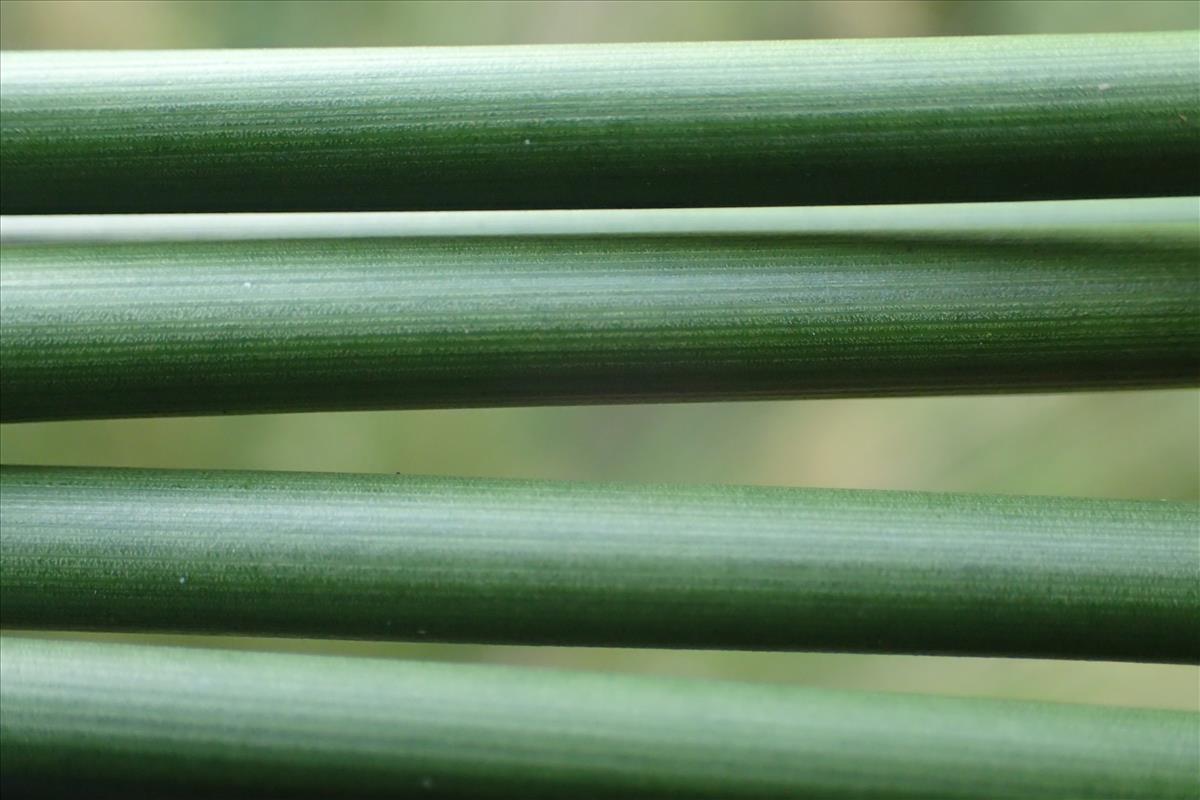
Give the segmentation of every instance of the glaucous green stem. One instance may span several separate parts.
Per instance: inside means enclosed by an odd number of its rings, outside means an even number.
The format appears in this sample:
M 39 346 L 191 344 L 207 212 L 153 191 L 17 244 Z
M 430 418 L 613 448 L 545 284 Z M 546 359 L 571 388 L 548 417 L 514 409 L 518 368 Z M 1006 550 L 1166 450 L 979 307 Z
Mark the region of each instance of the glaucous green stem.
M 5 246 L 0 255 L 0 411 L 5 422 L 79 418 L 383 408 L 444 407 L 1031 391 L 1195 385 L 1200 379 L 1200 246 L 1195 225 L 1150 225 L 1000 232 L 844 234 L 499 235 Z
M 0 216 L 0 244 L 128 243 L 406 237 L 623 236 L 646 235 L 722 236 L 739 234 L 828 236 L 962 238 L 1007 241 L 1110 236 L 1122 239 L 1193 234 L 1200 215 L 1200 197 L 1163 197 L 982 203 L 936 203 L 901 205 L 687 208 L 431 211 L 14 215 Z
M 1191 713 L 899 695 L 845 693 L 790 687 L 627 677 L 530 669 L 3 638 L 0 650 L 0 760 L 5 788 L 75 797 L 83 785 L 90 796 L 371 796 L 671 798 L 1078 798 L 1192 798 L 1196 794 L 1200 715 Z
M 480 642 L 968 654 L 1200 662 L 1200 508 L 1182 503 L 743 487 L 638 486 L 365 475 L 4 467 L 0 472 L 0 622 L 10 628 L 174 631 Z
M 50 213 L 715 206 L 920 202 L 1194 194 L 1200 192 L 1200 39 L 1193 31 L 1163 33 L 826 41 L 746 42 L 466 48 L 4 53 L 0 60 L 0 208 L 5 213 Z

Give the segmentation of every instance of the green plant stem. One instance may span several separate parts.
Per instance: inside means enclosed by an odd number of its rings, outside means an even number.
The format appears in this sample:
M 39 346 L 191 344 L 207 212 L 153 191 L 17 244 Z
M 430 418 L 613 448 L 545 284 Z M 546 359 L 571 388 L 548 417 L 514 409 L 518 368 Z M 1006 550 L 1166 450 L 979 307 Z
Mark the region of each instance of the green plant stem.
M 733 208 L 575 209 L 520 211 L 297 212 L 275 213 L 0 215 L 0 242 L 7 244 L 39 244 L 228 241 L 287 239 L 426 237 L 672 235 L 778 235 L 953 238 L 967 236 L 999 240 L 1112 236 L 1116 237 L 1177 235 L 1194 231 L 1200 216 L 1200 197 L 1159 197 L 1026 202 Z
M 627 677 L 516 668 L 42 641 L 5 637 L 0 651 L 2 704 L 0 761 L 7 787 L 77 796 L 81 784 L 95 794 L 328 796 L 816 798 L 1190 798 L 1196 796 L 1200 714 L 903 695 L 842 693 L 790 687 Z
M 740 42 L 477 48 L 5 53 L 0 60 L 0 207 L 5 213 L 718 206 L 954 201 L 1197 194 L 1200 188 L 1200 41 L 1194 31 L 1164 33 L 843 41 Z
M 954 236 L 910 234 L 460 236 L 6 246 L 0 254 L 0 412 L 4 421 L 210 413 L 1028 391 L 1194 385 L 1200 378 L 1200 246 L 1195 225 L 1104 226 L 1105 234 L 1091 236 L 1087 226 L 1044 231 L 964 232 Z
M 1200 510 L 1194 504 L 775 488 L 631 486 L 388 476 L 5 467 L 0 472 L 0 621 L 5 627 L 264 634 L 443 641 L 937 653 L 1200 662 Z

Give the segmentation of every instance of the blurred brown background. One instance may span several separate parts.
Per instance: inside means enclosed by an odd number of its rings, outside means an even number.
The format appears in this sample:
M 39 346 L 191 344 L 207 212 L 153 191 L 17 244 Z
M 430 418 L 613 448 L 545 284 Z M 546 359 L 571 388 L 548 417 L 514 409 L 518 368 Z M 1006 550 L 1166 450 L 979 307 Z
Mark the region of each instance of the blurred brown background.
M 1200 392 L 1168 391 L 1104 394 L 332 414 L 11 425 L 0 427 L 0 455 L 5 463 L 34 463 L 390 472 L 669 482 L 712 482 L 1200 500 Z M 0 46 L 9 49 L 432 45 L 1040 33 L 1200 28 L 1200 4 L 1193 2 L 947 2 L 940 0 L 872 2 L 605 2 L 586 0 L 559 2 L 133 2 L 7 1 L 0 3 Z M 1200 708 L 1200 670 L 1194 667 L 885 656 L 723 653 L 143 637 L 206 644 L 461 660 L 478 660 L 804 683 L 823 686 L 973 694 L 1187 708 Z

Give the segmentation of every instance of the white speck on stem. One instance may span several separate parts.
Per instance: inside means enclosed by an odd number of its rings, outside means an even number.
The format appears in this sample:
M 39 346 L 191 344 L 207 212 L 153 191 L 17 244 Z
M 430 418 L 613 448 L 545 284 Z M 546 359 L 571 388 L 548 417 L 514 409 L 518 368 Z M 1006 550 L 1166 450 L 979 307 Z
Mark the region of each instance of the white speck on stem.
M 531 145 L 531 140 L 529 139 L 525 139 L 524 141 L 524 145 L 528 146 Z
M 1107 83 L 1102 83 L 1097 86 L 1099 91 L 1103 92 L 1111 88 L 1111 84 Z
M 420 628 L 418 628 L 417 633 L 422 636 L 426 635 L 427 633 L 426 629 Z
M 187 580 L 187 576 L 185 575 L 181 575 L 178 580 L 178 581 L 181 585 L 186 584 Z
M 253 284 L 249 281 L 246 281 L 242 283 L 243 288 L 252 288 Z

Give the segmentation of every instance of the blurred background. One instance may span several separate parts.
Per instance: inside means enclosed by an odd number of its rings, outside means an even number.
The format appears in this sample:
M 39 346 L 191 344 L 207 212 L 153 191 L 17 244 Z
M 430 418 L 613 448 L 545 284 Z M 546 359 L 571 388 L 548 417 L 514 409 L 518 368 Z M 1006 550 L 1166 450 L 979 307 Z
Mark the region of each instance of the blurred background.
M 1200 501 L 1200 391 L 1060 395 L 328 414 L 0 425 L 0 455 L 5 463 L 23 463 L 386 472 L 626 481 L 701 482 L 1067 495 Z M 891 0 L 887 2 L 602 2 L 350 2 L 32 1 L 0 1 L 0 46 L 7 49 L 438 45 L 1085 32 L 1200 28 L 1200 2 L 948 2 L 944 0 Z M 99 638 L 449 660 L 483 661 L 796 683 L 818 686 L 978 695 L 1200 709 L 1200 670 L 1196 667 L 997 659 L 512 647 L 189 637 L 92 635 Z
M 55 49 L 449 45 L 743 39 L 769 39 L 1087 32 L 1192 29 L 1200 25 L 1200 5 L 1192 0 L 983 0 L 700 0 L 557 0 L 386 2 L 288 0 L 2 0 L 0 47 L 19 49 Z

